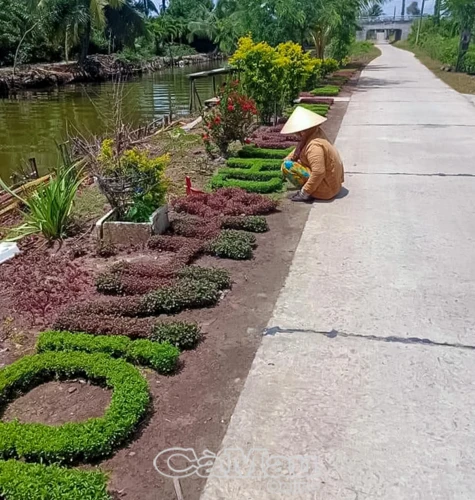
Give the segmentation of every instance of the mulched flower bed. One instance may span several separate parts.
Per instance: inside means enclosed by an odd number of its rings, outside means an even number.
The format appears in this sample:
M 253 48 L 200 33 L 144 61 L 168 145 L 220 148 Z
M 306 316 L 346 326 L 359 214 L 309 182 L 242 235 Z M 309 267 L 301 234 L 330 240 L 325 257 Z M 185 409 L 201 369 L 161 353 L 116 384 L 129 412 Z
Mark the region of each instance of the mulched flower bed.
M 294 147 L 298 144 L 299 140 L 298 136 L 294 135 L 283 135 L 280 133 L 284 125 L 285 121 L 275 126 L 261 126 L 254 132 L 250 138 L 250 142 L 259 148 L 272 149 L 285 149 Z
M 268 224 L 264 216 L 276 210 L 276 203 L 261 196 L 233 188 L 177 200 L 173 203 L 174 217 L 170 234 L 152 237 L 138 260 L 129 257 L 105 266 L 102 258 L 77 249 L 53 252 L 45 247 L 21 254 L 2 267 L 3 289 L 11 314 L 29 314 L 31 324 L 41 327 L 51 326 L 55 329 L 41 333 L 37 345 L 37 355 L 20 359 L 0 372 L 0 390 L 4 402 L 14 397 L 17 392 L 54 376 L 69 378 L 78 374 L 107 383 L 114 391 L 111 402 L 104 416 L 58 427 L 13 421 L 1 423 L 0 432 L 4 437 L 0 449 L 0 495 L 8 494 L 7 498 L 21 498 L 21 486 L 15 482 L 15 475 L 26 476 L 30 470 L 34 477 L 28 482 L 42 491 L 50 478 L 58 480 L 58 493 L 63 498 L 74 498 L 72 491 L 82 492 L 84 486 L 90 493 L 90 498 L 106 499 L 106 476 L 95 473 L 80 473 L 73 469 L 51 467 L 48 462 L 71 464 L 81 461 L 86 462 L 110 453 L 133 433 L 145 412 L 149 399 L 146 381 L 130 363 L 146 365 L 166 375 L 176 369 L 181 349 L 193 349 L 202 337 L 200 326 L 192 321 L 157 321 L 157 315 L 173 315 L 186 310 L 215 306 L 232 284 L 230 273 L 223 269 L 189 265 L 200 255 L 207 254 L 222 258 L 240 260 L 252 259 L 256 241 L 254 234 L 268 231 Z M 261 172 L 273 172 L 274 159 L 260 159 Z M 7 460 L 12 457 L 42 463 L 26 466 Z
M 324 98 L 313 96 L 301 96 L 300 99 L 300 103 L 298 104 L 315 104 L 331 106 L 334 102 L 334 99 L 330 98 Z

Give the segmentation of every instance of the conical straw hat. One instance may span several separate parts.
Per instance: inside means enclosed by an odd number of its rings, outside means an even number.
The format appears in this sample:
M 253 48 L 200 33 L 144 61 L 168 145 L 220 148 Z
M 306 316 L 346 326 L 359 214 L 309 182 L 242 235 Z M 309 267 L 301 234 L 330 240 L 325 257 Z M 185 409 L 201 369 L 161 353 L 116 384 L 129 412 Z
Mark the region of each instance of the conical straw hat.
M 299 105 L 292 114 L 282 129 L 281 134 L 292 134 L 310 129 L 318 126 L 324 123 L 327 119 Z

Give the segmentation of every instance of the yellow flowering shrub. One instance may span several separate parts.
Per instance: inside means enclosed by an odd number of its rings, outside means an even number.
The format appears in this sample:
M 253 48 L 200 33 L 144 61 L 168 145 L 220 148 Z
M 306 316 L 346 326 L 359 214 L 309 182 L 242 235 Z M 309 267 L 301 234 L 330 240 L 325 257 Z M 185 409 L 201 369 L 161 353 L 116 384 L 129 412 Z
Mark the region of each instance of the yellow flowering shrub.
M 128 149 L 120 153 L 116 151 L 115 144 L 112 139 L 106 139 L 102 142 L 97 161 L 103 174 L 102 185 L 106 187 L 105 193 L 114 208 L 118 208 L 119 214 L 125 220 L 136 222 L 146 222 L 157 208 L 164 204 L 168 183 L 163 173 L 170 162 L 170 155 L 166 154 L 158 157 L 151 157 L 149 153 L 135 148 Z M 118 190 L 123 192 L 115 193 L 119 185 Z
M 285 106 L 291 104 L 305 87 L 308 80 L 322 66 L 322 61 L 311 57 L 300 45 L 293 42 L 282 43 L 275 48 L 264 42 L 255 43 L 250 35 L 239 39 L 237 50 L 230 59 L 230 64 L 239 70 L 242 85 L 246 94 L 255 101 L 259 110 L 263 122 L 269 122 L 274 113 L 280 114 Z

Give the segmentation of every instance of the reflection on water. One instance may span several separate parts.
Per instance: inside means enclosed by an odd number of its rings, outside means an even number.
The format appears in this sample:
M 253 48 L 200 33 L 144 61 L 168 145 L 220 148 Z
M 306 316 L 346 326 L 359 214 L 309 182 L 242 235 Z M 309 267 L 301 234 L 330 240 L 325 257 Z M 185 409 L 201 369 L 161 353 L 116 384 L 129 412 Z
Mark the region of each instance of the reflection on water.
M 113 114 L 113 100 L 115 87 L 111 82 L 94 85 L 76 85 L 50 91 L 36 91 L 23 94 L 16 99 L 0 100 L 0 176 L 6 180 L 22 164 L 26 163 L 28 158 L 35 157 L 41 173 L 55 166 L 58 160 L 58 156 L 55 142 L 64 142 L 68 130 L 76 128 L 84 135 L 104 133 L 110 125 Z M 189 79 L 184 75 L 195 72 L 218 67 L 220 62 L 165 70 L 124 83 L 122 112 L 124 121 L 139 125 L 151 121 L 169 113 L 170 104 L 174 115 L 187 115 L 189 103 Z M 196 80 L 196 85 L 202 100 L 213 96 L 212 80 L 209 78 Z

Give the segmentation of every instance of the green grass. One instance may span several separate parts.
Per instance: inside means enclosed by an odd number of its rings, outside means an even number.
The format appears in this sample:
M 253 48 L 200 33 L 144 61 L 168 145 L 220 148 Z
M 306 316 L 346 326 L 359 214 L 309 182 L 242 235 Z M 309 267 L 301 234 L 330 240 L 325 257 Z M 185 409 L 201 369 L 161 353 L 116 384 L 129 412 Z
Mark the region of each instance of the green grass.
M 249 192 L 264 194 L 279 192 L 283 190 L 283 180 L 280 178 L 274 178 L 267 181 L 258 181 L 237 179 L 223 175 L 218 174 L 213 177 L 210 184 L 212 189 L 235 187 L 243 189 Z
M 238 187 L 251 192 L 266 194 L 283 190 L 283 178 L 281 170 L 282 159 L 242 158 L 232 158 L 227 161 L 227 167 L 220 169 L 217 174 L 211 180 L 210 185 L 212 189 L 217 189 L 225 187 Z
M 311 111 L 324 117 L 326 117 L 330 108 L 330 106 L 329 105 L 321 104 L 298 104 L 298 106 L 303 107 Z M 288 108 L 284 113 L 284 117 L 290 117 L 290 116 L 293 112 L 297 106 L 293 106 L 292 108 Z
M 292 152 L 293 148 L 283 149 L 274 149 L 258 148 L 254 146 L 245 146 L 237 152 L 237 156 L 241 158 L 260 159 L 278 159 L 282 160 L 288 155 Z
M 273 159 L 251 158 L 232 158 L 228 159 L 226 163 L 227 167 L 231 168 L 246 169 L 254 171 L 280 171 L 281 165 L 285 157 L 281 157 L 280 159 Z
M 318 87 L 310 92 L 316 96 L 326 96 L 333 97 L 338 95 L 340 91 L 340 87 L 338 86 L 330 85 L 326 85 L 324 86 Z

